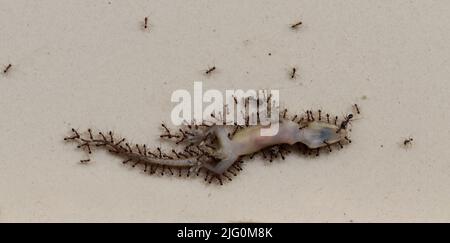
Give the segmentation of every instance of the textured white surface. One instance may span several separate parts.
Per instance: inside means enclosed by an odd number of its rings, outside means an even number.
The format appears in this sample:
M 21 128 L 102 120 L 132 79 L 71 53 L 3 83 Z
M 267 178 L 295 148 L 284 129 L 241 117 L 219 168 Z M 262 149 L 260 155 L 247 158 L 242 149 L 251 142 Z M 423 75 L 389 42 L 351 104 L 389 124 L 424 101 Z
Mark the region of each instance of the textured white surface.
M 321 221 L 450 221 L 450 116 L 449 112 L 450 68 L 450 2 L 443 0 L 385 0 L 231 1 L 78 1 L 72 0 L 16 1 L 0 0 L 0 64 L 14 64 L 8 73 L 0 77 L 0 221 L 155 221 L 159 222 L 224 221 L 278 222 Z M 294 112 L 317 107 L 342 116 L 355 102 L 361 105 L 363 118 L 353 123 L 352 144 L 341 151 L 315 158 L 292 155 L 287 160 L 269 164 L 257 159 L 246 164 L 244 170 L 233 182 L 221 187 L 206 184 L 200 179 L 187 180 L 167 177 L 147 176 L 138 170 L 122 166 L 120 160 L 105 153 L 94 154 L 92 164 L 82 166 L 76 162 L 84 156 L 72 144 L 66 145 L 62 140 L 71 127 L 79 128 L 112 129 L 136 142 L 158 145 L 159 121 L 170 119 L 170 93 L 179 88 L 192 90 L 194 80 L 203 80 L 205 88 L 265 88 L 280 89 L 281 102 Z M 407 136 L 414 137 L 414 145 L 406 151 L 398 144 Z M 299 71 L 297 80 L 290 80 L 287 73 L 295 65 Z M 299 19 L 305 23 L 298 31 L 292 31 L 288 26 Z M 215 64 L 218 70 L 206 78 L 201 71 Z M 144 16 L 149 17 L 151 31 L 141 31 Z

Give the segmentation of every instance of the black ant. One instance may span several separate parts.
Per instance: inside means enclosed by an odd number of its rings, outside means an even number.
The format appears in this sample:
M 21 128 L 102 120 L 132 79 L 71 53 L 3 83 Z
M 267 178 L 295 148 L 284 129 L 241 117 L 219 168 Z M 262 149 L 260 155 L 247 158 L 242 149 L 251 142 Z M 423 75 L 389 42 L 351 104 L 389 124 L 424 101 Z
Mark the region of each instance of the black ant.
M 12 66 L 12 64 L 8 64 L 7 66 L 3 71 L 3 72 L 5 75 Z
M 348 124 L 353 117 L 353 114 L 349 114 L 349 115 L 345 117 L 344 121 L 342 121 L 340 126 L 338 130 L 335 132 L 337 133 L 341 132 L 339 131 L 343 129 L 345 130 L 346 129 Z
M 215 70 L 216 68 L 214 65 L 213 67 L 208 69 L 208 70 L 205 71 L 205 74 L 209 74 Z
M 144 20 L 144 29 L 147 29 L 148 27 L 148 17 L 145 17 Z
M 406 146 L 411 146 L 413 141 L 413 138 L 409 137 L 409 138 L 404 140 L 403 143 L 403 144 L 406 148 Z
M 354 106 L 357 112 L 357 114 L 360 114 L 360 110 L 357 104 L 354 104 Z
M 292 69 L 291 78 L 292 79 L 294 79 L 295 78 L 297 69 L 295 67 Z
M 292 25 L 291 26 L 292 29 L 297 29 L 298 26 L 302 25 L 302 21 L 301 21 L 299 22 L 298 22 Z

